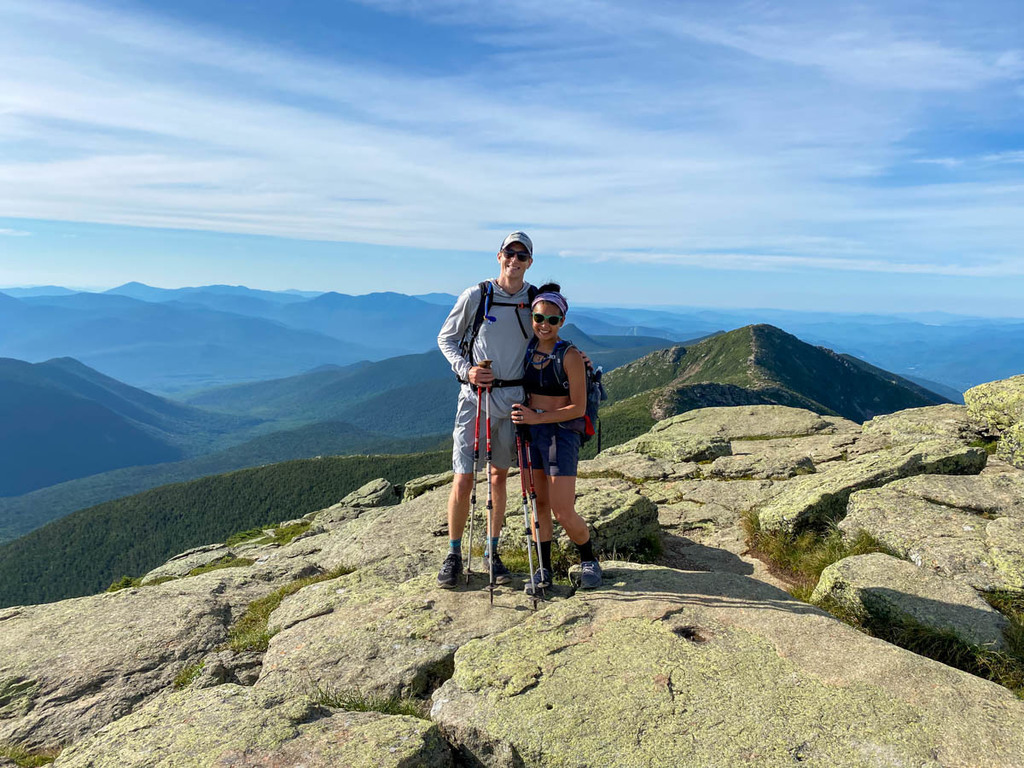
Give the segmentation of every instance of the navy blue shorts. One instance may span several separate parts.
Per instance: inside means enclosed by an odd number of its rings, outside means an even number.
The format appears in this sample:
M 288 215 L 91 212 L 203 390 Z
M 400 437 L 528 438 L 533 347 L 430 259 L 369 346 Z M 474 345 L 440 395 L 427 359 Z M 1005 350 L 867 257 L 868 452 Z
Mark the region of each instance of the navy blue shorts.
M 581 438 L 581 434 L 569 426 L 572 422 L 530 425 L 531 460 L 535 469 L 542 469 L 549 476 L 576 476 Z

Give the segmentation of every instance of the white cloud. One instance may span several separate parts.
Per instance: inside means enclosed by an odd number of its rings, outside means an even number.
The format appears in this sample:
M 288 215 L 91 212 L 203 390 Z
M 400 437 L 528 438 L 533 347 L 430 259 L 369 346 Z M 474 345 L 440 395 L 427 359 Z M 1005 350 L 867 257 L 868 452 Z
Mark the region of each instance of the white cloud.
M 600 253 L 626 258 L 747 269 L 848 269 L 886 273 L 1003 274 L 1024 233 L 1021 190 L 970 176 L 974 166 L 945 151 L 933 160 L 912 142 L 930 127 L 931 112 L 979 89 L 1000 87 L 1020 76 L 1022 56 L 1007 46 L 977 51 L 969 39 L 887 26 L 883 17 L 822 16 L 825 11 L 781 17 L 755 6 L 656 4 L 641 10 L 606 2 L 386 3 L 391 12 L 424 14 L 436 24 L 455 24 L 496 46 L 486 61 L 446 76 L 288 55 L 271 47 L 203 34 L 165 22 L 68 3 L 0 1 L 7 24 L 0 28 L 0 208 L 6 216 L 278 235 L 287 237 L 464 249 L 488 245 L 509 224 L 529 226 L 548 251 Z M 892 183 L 902 165 L 933 163 L 965 171 L 964 184 L 927 187 Z M 990 163 L 1020 162 L 1011 148 L 989 153 Z
M 22 237 L 26 237 L 31 235 L 31 233 L 27 231 L 18 230 L 6 228 L 0 228 L 0 236 Z

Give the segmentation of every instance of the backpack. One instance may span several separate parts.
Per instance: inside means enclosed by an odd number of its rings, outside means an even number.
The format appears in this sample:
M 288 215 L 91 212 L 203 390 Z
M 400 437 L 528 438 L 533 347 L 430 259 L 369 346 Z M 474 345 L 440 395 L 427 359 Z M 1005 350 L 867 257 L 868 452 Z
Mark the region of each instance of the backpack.
M 600 422 L 598 412 L 601 402 L 608 398 L 602 383 L 603 370 L 599 367 L 595 368 L 588 365 L 585 369 L 586 373 L 586 394 L 585 427 L 581 435 L 581 445 L 585 445 L 596 433 L 598 438 L 597 451 L 601 450 Z M 569 383 L 564 370 L 564 356 L 568 349 L 576 347 L 571 341 L 560 339 L 548 357 L 551 361 L 552 369 L 557 382 L 568 391 Z M 532 363 L 538 341 L 535 336 L 528 345 L 524 362 L 524 366 Z
M 460 353 L 472 366 L 475 364 L 472 355 L 473 346 L 485 318 L 490 322 L 496 322 L 497 318 L 488 314 L 490 308 L 498 306 L 508 306 L 517 308 L 514 313 L 524 338 L 530 338 L 529 334 L 524 326 L 518 310 L 523 309 L 529 309 L 538 292 L 537 287 L 530 285 L 528 289 L 528 299 L 526 303 L 494 301 L 493 294 L 493 283 L 489 280 L 478 284 L 481 294 L 481 299 L 477 306 L 472 324 L 468 327 L 459 344 Z

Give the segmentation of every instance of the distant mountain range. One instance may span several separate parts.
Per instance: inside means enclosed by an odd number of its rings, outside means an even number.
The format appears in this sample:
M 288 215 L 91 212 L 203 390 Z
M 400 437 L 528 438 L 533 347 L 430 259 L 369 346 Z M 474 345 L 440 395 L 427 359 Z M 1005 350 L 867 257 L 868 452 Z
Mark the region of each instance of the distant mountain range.
M 163 394 L 181 394 L 221 385 L 297 375 L 327 364 L 339 366 L 431 350 L 436 333 L 456 297 L 441 292 L 411 296 L 381 292 L 363 296 L 291 291 L 267 291 L 220 285 L 167 290 L 130 282 L 101 294 L 74 293 L 57 286 L 7 290 L 0 294 L 0 355 L 36 362 L 68 355 L 127 383 Z M 1024 320 L 963 317 L 946 313 L 882 315 L 771 310 L 714 310 L 694 307 L 642 308 L 594 307 L 576 304 L 569 314 L 573 325 L 589 337 L 612 336 L 650 337 L 678 342 L 751 324 L 768 323 L 785 329 L 807 342 L 849 354 L 906 377 L 958 393 L 978 383 L 1018 374 L 1024 354 Z
M 601 414 L 605 448 L 645 432 L 656 420 L 699 407 L 748 404 L 784 404 L 863 421 L 881 413 L 946 402 L 944 398 L 863 361 L 805 343 L 776 327 L 755 324 L 684 346 L 676 346 L 650 353 L 610 372 L 605 379 L 611 399 Z M 192 403 L 278 420 L 365 416 L 381 432 L 403 435 L 434 433 L 434 437 L 395 437 L 394 441 L 407 450 L 424 449 L 450 428 L 456 387 L 446 362 L 438 352 L 394 358 L 383 362 L 326 369 L 282 380 L 226 388 L 194 396 Z M 0 556 L 17 560 L 0 567 L 0 582 L 37 601 L 83 593 L 85 582 L 80 574 L 69 574 L 70 563 L 47 565 L 36 563 L 57 536 L 109 527 L 113 516 L 134 528 L 149 520 L 154 525 L 131 547 L 132 564 L 80 567 L 91 590 L 124 574 L 114 571 L 131 567 L 134 575 L 178 551 L 198 543 L 194 532 L 210 529 L 209 489 L 232 487 L 234 474 L 158 489 L 82 511 L 48 525 L 0 549 Z M 146 471 L 151 482 L 163 471 L 205 470 L 246 455 L 250 461 L 273 456 L 281 447 L 308 448 L 305 438 L 319 430 L 342 441 L 358 438 L 358 428 L 333 422 L 272 434 L 217 454 L 179 464 L 118 471 L 122 473 Z M 288 498 L 304 494 L 305 476 L 278 472 L 261 475 L 274 478 L 273 495 Z M 89 547 L 75 549 L 79 561 L 89 551 L 107 551 L 102 535 L 89 533 Z M 47 591 L 40 591 L 28 573 L 46 573 Z M 424 465 L 437 472 L 437 453 L 423 454 Z M 231 503 L 232 519 L 251 514 Z M 416 466 L 417 456 L 407 456 L 403 466 Z M 586 343 L 594 350 L 602 339 L 590 337 Z M 583 455 L 593 455 L 596 441 L 590 441 Z M 370 474 L 373 466 L 359 465 Z M 218 536 L 231 530 L 218 528 Z
M 35 364 L 12 360 L 0 368 L 0 395 L 7 391 L 14 429 L 0 435 L 0 456 L 10 456 L 6 466 L 0 466 L 0 497 L 0 515 L 0 541 L 22 535 L 51 520 L 80 508 L 164 484 L 274 462 L 323 455 L 414 452 L 434 448 L 448 439 L 459 384 L 439 351 L 342 366 L 323 366 L 302 375 L 208 390 L 191 396 L 186 404 L 169 401 L 111 379 L 74 360 L 62 359 Z M 633 337 L 582 337 L 595 361 L 611 365 L 633 360 L 649 351 L 672 343 L 668 340 Z M 22 392 L 14 398 L 15 374 Z

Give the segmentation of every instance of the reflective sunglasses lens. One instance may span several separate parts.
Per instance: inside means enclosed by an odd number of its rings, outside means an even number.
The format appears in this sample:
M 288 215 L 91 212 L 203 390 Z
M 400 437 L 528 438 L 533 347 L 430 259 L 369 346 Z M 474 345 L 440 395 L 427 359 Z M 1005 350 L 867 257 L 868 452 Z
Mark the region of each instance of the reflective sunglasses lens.
M 513 257 L 522 262 L 526 262 L 531 258 L 529 253 L 525 251 L 511 250 L 504 250 L 503 253 L 509 258 Z
M 553 326 L 559 324 L 562 318 L 561 316 L 549 316 L 538 313 L 533 313 L 532 316 L 533 321 L 539 324 L 546 323 Z

